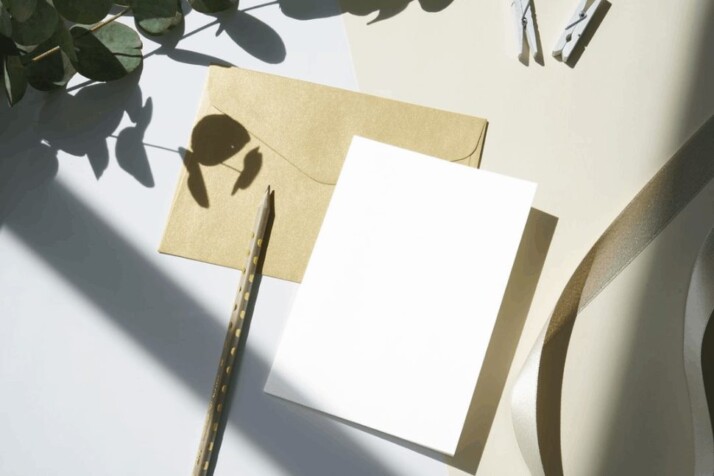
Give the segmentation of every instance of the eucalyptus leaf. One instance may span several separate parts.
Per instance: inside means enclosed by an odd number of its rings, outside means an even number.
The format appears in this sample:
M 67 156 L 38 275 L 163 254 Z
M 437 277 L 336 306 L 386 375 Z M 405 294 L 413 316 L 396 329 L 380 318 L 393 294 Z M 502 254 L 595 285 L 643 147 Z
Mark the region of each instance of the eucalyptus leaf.
M 2 63 L 4 89 L 10 106 L 14 105 L 24 96 L 27 86 L 27 80 L 21 60 L 18 56 L 6 56 Z
M 183 15 L 180 0 L 133 0 L 133 4 L 132 9 L 137 26 L 143 31 L 150 35 L 161 35 L 178 25 L 183 21 Z
M 65 87 L 76 71 L 72 63 L 64 52 L 61 52 L 47 56 L 39 61 L 29 63 L 26 67 L 26 73 L 29 84 L 36 89 L 46 91 Z
M 30 61 L 24 66 L 29 84 L 39 90 L 47 91 L 65 86 L 76 72 L 71 60 L 77 58 L 72 38 L 63 21 L 60 19 L 56 30 L 52 37 L 32 51 L 32 57 L 36 58 L 59 45 L 60 52 L 50 54 L 38 60 Z
M 234 0 L 188 0 L 188 2 L 194 10 L 203 13 L 215 13 L 237 7 L 238 2 Z
M 23 22 L 18 22 L 14 17 L 12 20 L 12 37 L 15 42 L 20 45 L 37 45 L 42 43 L 51 37 L 57 27 L 58 21 L 58 15 L 56 10 L 45 0 L 38 0 L 36 8 L 32 16 Z
M 19 22 L 25 22 L 32 16 L 37 6 L 38 0 L 4 0 L 4 4 L 7 9 L 15 20 Z
M 113 4 L 113 0 L 54 0 L 54 5 L 59 13 L 68 20 L 75 23 L 88 24 L 99 22 L 108 14 Z
M 60 18 L 58 26 L 52 38 L 57 46 L 58 45 L 63 53 L 67 56 L 69 60 L 75 63 L 78 61 L 77 54 L 75 50 L 73 38 L 63 21 Z
M 142 63 L 142 42 L 137 32 L 124 25 L 115 22 L 107 25 L 94 32 L 90 31 L 87 27 L 76 25 L 71 28 L 70 32 L 73 38 L 77 54 L 77 61 L 75 65 L 78 72 L 87 78 L 100 81 L 109 81 L 122 78 L 139 67 Z
M 9 38 L 12 36 L 12 28 L 11 17 L 8 11 L 4 8 L 0 2 L 0 36 L 3 36 Z
M 10 39 L 0 35 L 0 57 L 7 55 L 15 55 L 19 54 L 19 51 L 15 44 Z

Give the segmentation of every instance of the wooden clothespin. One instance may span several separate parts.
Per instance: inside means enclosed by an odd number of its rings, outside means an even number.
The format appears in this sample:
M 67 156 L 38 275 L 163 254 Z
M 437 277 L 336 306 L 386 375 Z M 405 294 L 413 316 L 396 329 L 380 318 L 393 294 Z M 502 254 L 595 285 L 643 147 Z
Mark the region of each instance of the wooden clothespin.
M 517 52 L 519 58 L 523 59 L 527 58 L 529 49 L 535 59 L 539 53 L 535 25 L 535 17 L 533 11 L 533 0 L 511 0 L 511 7 L 515 28 Z
M 565 29 L 554 47 L 552 54 L 556 58 L 560 57 L 563 62 L 567 62 L 593 17 L 602 4 L 604 0 L 580 0 L 577 9 L 566 25 Z

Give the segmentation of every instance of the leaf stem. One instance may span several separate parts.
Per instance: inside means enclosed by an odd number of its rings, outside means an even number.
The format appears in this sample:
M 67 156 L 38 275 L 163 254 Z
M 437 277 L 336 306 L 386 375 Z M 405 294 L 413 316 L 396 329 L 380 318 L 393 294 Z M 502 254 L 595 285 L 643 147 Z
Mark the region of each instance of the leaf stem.
M 128 12 L 132 8 L 127 6 L 118 13 L 95 25 L 90 28 L 87 32 L 94 32 L 111 23 Z M 59 45 L 46 51 L 31 59 L 32 62 L 36 62 L 41 60 L 61 50 Z

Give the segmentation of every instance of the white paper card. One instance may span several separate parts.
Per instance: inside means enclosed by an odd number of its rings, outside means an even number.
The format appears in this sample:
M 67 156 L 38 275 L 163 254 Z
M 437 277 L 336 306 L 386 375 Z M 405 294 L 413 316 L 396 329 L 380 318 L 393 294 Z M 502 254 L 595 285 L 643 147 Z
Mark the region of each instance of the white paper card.
M 290 315 L 265 388 L 265 392 L 450 455 L 454 454 L 536 189 L 536 184 L 468 167 L 354 136 Z

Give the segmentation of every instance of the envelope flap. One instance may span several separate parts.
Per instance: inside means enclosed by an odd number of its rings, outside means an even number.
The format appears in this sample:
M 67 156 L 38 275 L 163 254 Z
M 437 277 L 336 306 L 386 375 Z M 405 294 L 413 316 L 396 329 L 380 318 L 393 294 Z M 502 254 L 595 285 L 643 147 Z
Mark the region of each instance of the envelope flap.
M 335 184 L 353 135 L 359 135 L 451 161 L 461 160 L 479 155 L 486 126 L 484 119 L 409 104 L 354 92 L 242 69 L 211 66 L 209 72 L 209 88 L 211 105 L 236 120 L 252 134 L 313 180 L 327 184 Z

